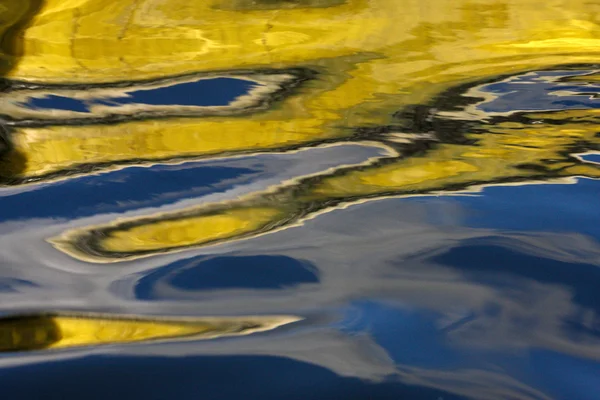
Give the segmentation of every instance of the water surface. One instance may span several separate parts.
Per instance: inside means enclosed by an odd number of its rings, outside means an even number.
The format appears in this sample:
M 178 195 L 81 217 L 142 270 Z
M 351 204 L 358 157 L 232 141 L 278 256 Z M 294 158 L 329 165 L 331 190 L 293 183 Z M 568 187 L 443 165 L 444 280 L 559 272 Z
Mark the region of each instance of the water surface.
M 0 375 L 4 395 L 11 398 L 268 399 L 600 399 L 600 137 L 600 67 L 597 4 L 583 0 L 459 0 L 212 0 L 198 3 L 181 0 L 0 0 L 2 42 L 0 95 L 2 136 L 0 160 Z

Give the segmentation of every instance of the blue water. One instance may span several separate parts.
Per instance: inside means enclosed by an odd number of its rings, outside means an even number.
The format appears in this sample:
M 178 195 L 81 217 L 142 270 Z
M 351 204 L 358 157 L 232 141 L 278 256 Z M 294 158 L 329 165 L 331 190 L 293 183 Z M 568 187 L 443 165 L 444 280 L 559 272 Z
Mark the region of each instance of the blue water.
M 141 301 L 162 302 L 177 310 L 173 302 L 202 301 L 205 307 L 241 297 L 226 307 L 232 312 L 252 308 L 267 297 L 279 302 L 279 308 L 302 310 L 311 318 L 299 325 L 254 338 L 218 339 L 210 344 L 194 342 L 165 345 L 139 345 L 73 350 L 36 359 L 32 352 L 21 357 L 6 354 L 0 362 L 21 361 L 13 367 L 2 369 L 4 394 L 29 399 L 46 392 L 46 398 L 85 397 L 99 399 L 114 395 L 145 399 L 194 398 L 199 392 L 207 399 L 245 398 L 308 398 L 455 399 L 472 398 L 491 390 L 510 398 L 595 399 L 600 383 L 600 367 L 594 360 L 595 342 L 600 336 L 598 247 L 598 214 L 589 210 L 596 202 L 600 181 L 584 179 L 573 185 L 555 184 L 488 188 L 474 196 L 427 197 L 383 200 L 335 212 L 287 232 L 278 247 L 276 237 L 252 240 L 237 250 L 224 248 L 217 256 L 187 256 L 136 277 L 130 286 L 113 290 L 113 295 L 132 296 Z M 39 289 L 21 278 L 27 276 L 45 286 L 36 275 L 37 267 L 22 267 L 4 284 L 10 293 L 40 297 Z M 411 232 L 420 236 L 418 250 L 395 245 Z M 356 247 L 356 237 L 343 230 L 347 220 L 359 223 L 362 247 Z M 329 290 L 334 298 L 320 302 L 294 300 L 304 292 L 327 297 Z M 369 375 L 369 368 L 399 370 L 382 381 Z M 217 179 L 211 168 L 193 170 L 203 177 L 205 189 Z M 338 284 L 330 281 L 341 264 L 346 271 Z M 98 184 L 111 182 L 110 174 L 93 177 Z M 314 244 L 326 239 L 327 246 L 316 253 Z M 34 224 L 35 218 L 21 214 L 23 224 Z M 322 352 L 332 351 L 341 361 L 329 360 Z M 74 274 L 69 285 L 84 284 Z M 167 192 L 172 186 L 155 186 L 154 190 Z M 131 174 L 145 174 L 150 170 L 132 169 Z M 527 212 L 523 204 L 536 204 Z M 26 193 L 42 196 L 43 190 Z M 337 343 L 337 350 L 323 350 Z M 367 353 L 379 354 L 372 361 Z M 63 382 L 68 373 L 70 384 Z
M 137 104 L 163 106 L 194 106 L 198 107 L 211 106 L 226 106 L 239 97 L 249 92 L 259 84 L 248 80 L 236 78 L 224 78 L 202 79 L 190 82 L 172 84 L 167 86 L 148 89 L 142 89 L 126 91 L 124 96 L 83 100 L 56 95 L 47 95 L 43 97 L 31 97 L 23 106 L 34 109 L 65 110 L 88 113 L 90 105 L 99 104 L 114 107 L 129 104 Z
M 480 89 L 484 92 L 502 95 L 500 99 L 485 103 L 478 107 L 484 112 L 501 113 L 515 110 L 515 105 L 518 104 L 518 109 L 524 111 L 550 110 L 587 109 L 599 108 L 598 98 L 592 95 L 600 90 L 600 86 L 587 84 L 575 85 L 571 82 L 560 82 L 559 78 L 583 75 L 594 71 L 583 70 L 575 74 L 571 71 L 551 71 L 537 72 L 510 79 L 503 82 L 485 85 Z M 570 93 L 560 95 L 560 92 Z

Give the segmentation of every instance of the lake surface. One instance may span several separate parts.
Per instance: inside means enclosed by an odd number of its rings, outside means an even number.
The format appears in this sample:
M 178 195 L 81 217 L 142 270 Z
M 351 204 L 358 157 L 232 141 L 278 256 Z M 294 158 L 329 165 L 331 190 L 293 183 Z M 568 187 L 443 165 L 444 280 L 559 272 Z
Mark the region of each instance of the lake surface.
M 0 394 L 10 399 L 433 399 L 535 399 L 600 400 L 600 3 L 587 0 L 221 0 L 0 0 L 0 129 Z

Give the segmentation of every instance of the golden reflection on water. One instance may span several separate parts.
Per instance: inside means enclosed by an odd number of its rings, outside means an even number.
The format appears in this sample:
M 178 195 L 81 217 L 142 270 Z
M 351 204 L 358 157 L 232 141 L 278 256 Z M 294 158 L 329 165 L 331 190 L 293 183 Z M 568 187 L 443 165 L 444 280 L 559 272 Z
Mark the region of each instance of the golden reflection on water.
M 247 335 L 253 333 L 267 331 L 299 320 L 299 318 L 289 316 L 233 317 L 195 318 L 148 318 L 113 315 L 94 314 L 50 315 L 19 316 L 0 319 L 0 352 L 28 351 L 46 349 L 55 349 L 125 343 L 166 341 L 201 340 L 222 337 Z
M 167 119 L 141 118 L 107 123 L 78 121 L 66 114 L 59 120 L 37 127 L 32 118 L 17 110 L 8 115 L 12 148 L 2 159 L 2 177 L 7 184 L 27 184 L 34 180 L 64 179 L 80 174 L 111 169 L 121 164 L 143 164 L 268 151 L 288 151 L 304 146 L 349 141 L 391 148 L 397 156 L 383 158 L 368 166 L 346 167 L 317 176 L 297 178 L 295 182 L 234 200 L 141 217 L 70 231 L 51 239 L 57 248 L 86 261 L 111 262 L 251 236 L 283 227 L 339 205 L 384 196 L 460 190 L 476 185 L 582 176 L 600 177 L 599 168 L 569 154 L 599 147 L 597 111 L 575 109 L 521 113 L 516 109 L 504 116 L 470 114 L 463 105 L 467 91 L 477 91 L 480 85 L 527 71 L 546 70 L 567 64 L 586 64 L 581 69 L 593 69 L 599 55 L 598 5 L 582 0 L 557 0 L 541 6 L 539 0 L 483 1 L 361 0 L 218 0 L 192 3 L 182 0 L 48 0 L 24 34 L 22 55 L 9 73 L 4 99 L 17 108 L 23 87 L 30 91 L 37 83 L 72 85 L 69 90 L 87 90 L 92 85 L 158 79 L 208 72 L 228 77 L 240 70 L 284 75 L 292 71 L 309 71 L 293 91 L 284 90 L 265 107 L 244 115 L 173 116 Z M 594 82 L 594 77 L 572 77 L 573 81 Z
M 420 129 L 430 133 L 399 133 L 391 126 L 372 133 L 370 140 L 379 140 L 381 145 L 396 146 L 397 156 L 382 158 L 366 166 L 341 168 L 329 173 L 298 179 L 291 183 L 259 193 L 254 193 L 237 200 L 194 207 L 142 217 L 120 220 L 112 224 L 72 230 L 52 240 L 56 247 L 80 259 L 97 262 L 111 262 L 193 247 L 235 238 L 240 238 L 276 229 L 344 203 L 360 201 L 383 196 L 435 193 L 466 189 L 475 185 L 553 179 L 577 176 L 600 178 L 600 167 L 570 155 L 591 148 L 600 149 L 597 131 L 598 110 L 564 110 L 562 111 L 520 113 L 516 117 L 511 115 L 491 121 L 464 121 L 462 111 L 440 117 L 426 113 Z M 415 110 L 412 122 L 422 117 Z

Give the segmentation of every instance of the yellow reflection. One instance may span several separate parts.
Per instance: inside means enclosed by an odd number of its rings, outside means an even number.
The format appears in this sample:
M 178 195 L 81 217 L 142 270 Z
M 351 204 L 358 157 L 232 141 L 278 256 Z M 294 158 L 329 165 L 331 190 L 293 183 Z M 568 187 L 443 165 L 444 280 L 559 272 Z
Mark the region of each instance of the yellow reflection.
M 494 57 L 530 54 L 533 47 L 538 55 L 555 55 L 565 49 L 589 57 L 587 44 L 596 39 L 598 5 L 585 0 L 559 0 L 547 5 L 537 0 L 405 0 L 400 7 L 396 0 L 308 0 L 282 1 L 210 0 L 192 3 L 186 0 L 47 0 L 25 37 L 25 55 L 10 76 L 17 79 L 70 82 L 129 80 L 133 77 L 156 77 L 205 70 L 278 65 L 295 65 L 311 60 L 351 55 L 357 52 L 377 53 L 385 56 L 369 66 L 385 69 L 372 76 L 372 87 L 389 69 L 404 76 L 437 65 L 450 64 L 465 71 Z M 17 6 L 23 0 L 12 0 Z M 462 60 L 469 63 L 459 67 Z
M 23 54 L 8 77 L 19 80 L 50 83 L 88 83 L 141 80 L 199 72 L 308 67 L 318 72 L 316 77 L 271 109 L 247 118 L 217 118 L 130 122 L 116 125 L 54 126 L 43 128 L 20 127 L 13 130 L 14 147 L 1 171 L 5 182 L 13 183 L 102 170 L 120 164 L 165 161 L 186 157 L 220 156 L 233 153 L 285 149 L 350 137 L 356 127 L 390 124 L 394 112 L 409 104 L 423 103 L 445 89 L 477 78 L 564 63 L 596 62 L 598 55 L 596 48 L 600 6 L 584 0 L 560 0 L 541 7 L 539 0 L 406 0 L 399 6 L 397 0 L 314 0 L 278 1 L 214 0 L 195 2 L 184 0 L 47 0 L 23 37 Z M 22 0 L 3 0 L 7 4 L 20 4 Z
M 221 0 L 216 2 L 215 3 L 215 7 L 221 9 L 244 10 L 276 9 L 297 8 L 326 7 L 346 3 L 346 0 Z
M 78 173 L 117 168 L 122 164 L 137 164 L 145 161 L 178 160 L 191 157 L 221 156 L 230 154 L 264 150 L 276 150 L 282 148 L 290 148 L 324 138 L 325 134 L 318 129 L 319 121 L 269 121 L 214 118 L 200 120 L 186 119 L 175 122 L 164 120 L 143 121 L 113 125 L 97 125 L 82 127 L 65 126 L 42 128 L 20 128 L 11 138 L 13 149 L 0 159 L 0 177 L 9 182 L 13 180 L 19 182 L 57 176 L 73 176 Z
M 198 340 L 229 336 L 237 336 L 270 330 L 299 320 L 299 318 L 290 316 L 225 317 L 185 319 L 165 318 L 145 318 L 96 314 L 84 314 L 80 315 L 58 315 L 22 316 L 0 319 L 0 351 L 5 352 L 63 348 L 152 341 Z
M 23 54 L 22 32 L 30 22 L 31 18 L 40 10 L 41 6 L 42 0 L 22 0 L 18 1 L 12 0 L 0 0 L 0 61 L 0 74 L 5 75 L 11 68 L 15 66 L 15 59 Z
M 574 176 L 579 175 L 600 178 L 600 169 L 590 166 L 584 170 L 582 162 L 567 153 L 578 145 L 583 148 L 600 147 L 600 139 L 597 135 L 597 124 L 600 120 L 600 113 L 596 110 L 568 111 L 548 115 L 552 119 L 562 117 L 566 123 L 558 125 L 530 122 L 544 120 L 547 115 L 535 113 L 528 117 L 528 123 L 509 122 L 490 125 L 482 124 L 476 127 L 486 133 L 473 133 L 466 135 L 475 141 L 473 146 L 442 144 L 422 157 L 410 157 L 370 169 L 351 171 L 338 177 L 331 177 L 320 182 L 306 195 L 307 199 L 340 198 L 390 193 L 417 193 L 446 190 L 454 187 L 463 188 L 470 185 L 507 181 L 544 179 Z M 595 123 L 567 122 L 585 113 L 589 114 L 585 117 L 593 120 L 593 114 L 597 118 Z
M 283 211 L 275 209 L 255 207 L 251 208 L 236 208 L 219 212 L 213 215 L 204 215 L 198 218 L 190 217 L 184 217 L 162 220 L 152 224 L 152 228 L 148 229 L 147 225 L 136 226 L 125 231 L 117 231 L 101 243 L 102 247 L 110 251 L 126 252 L 131 251 L 157 251 L 165 248 L 180 247 L 208 243 L 231 237 L 259 231 L 283 216 Z

